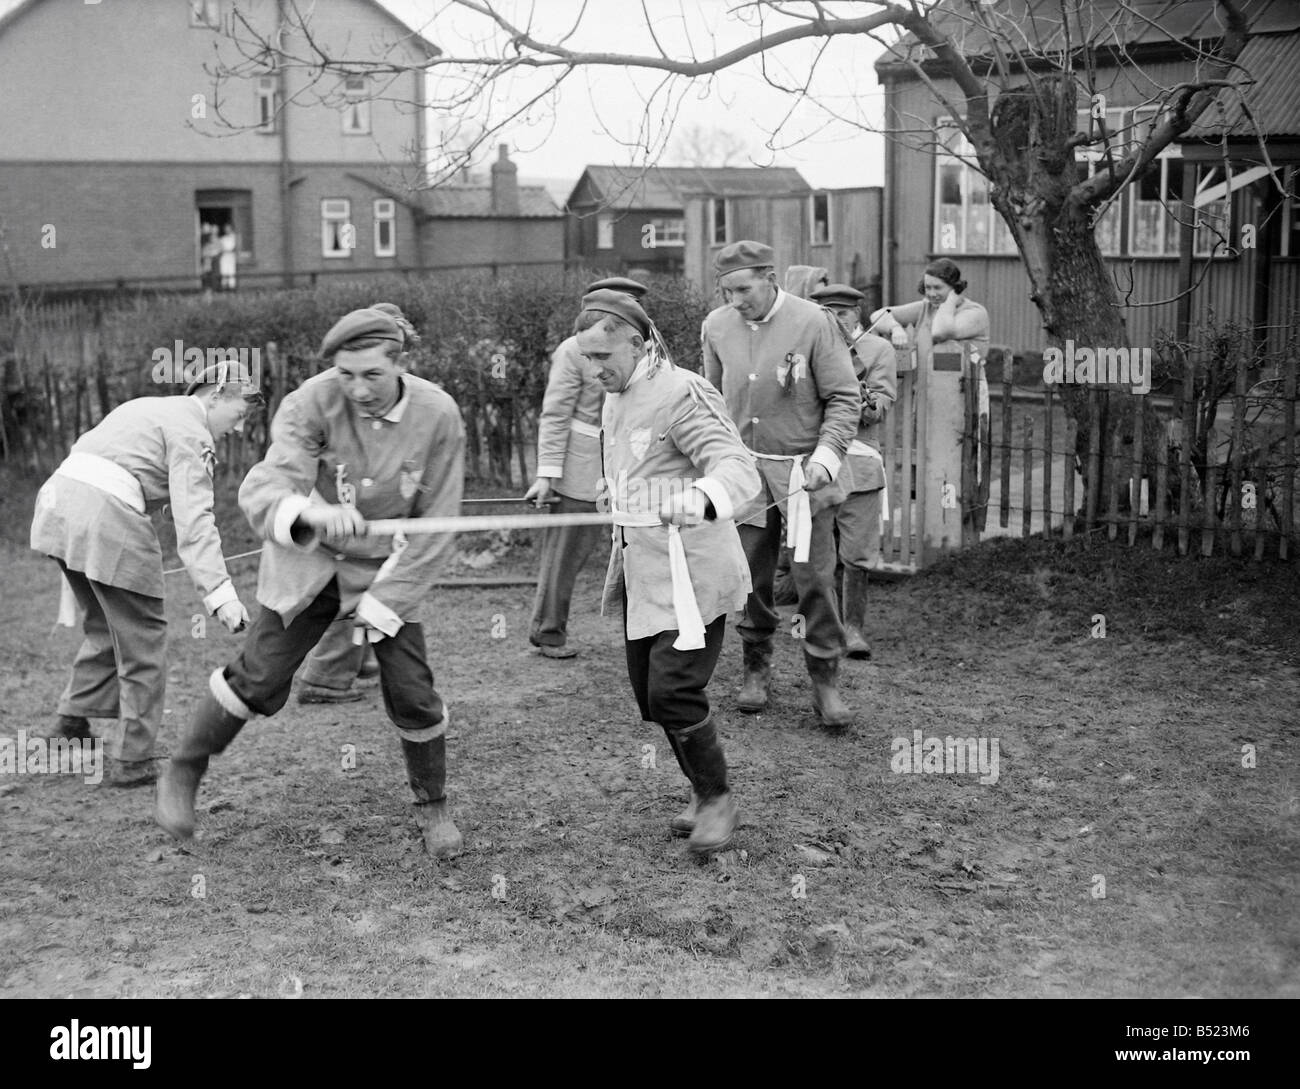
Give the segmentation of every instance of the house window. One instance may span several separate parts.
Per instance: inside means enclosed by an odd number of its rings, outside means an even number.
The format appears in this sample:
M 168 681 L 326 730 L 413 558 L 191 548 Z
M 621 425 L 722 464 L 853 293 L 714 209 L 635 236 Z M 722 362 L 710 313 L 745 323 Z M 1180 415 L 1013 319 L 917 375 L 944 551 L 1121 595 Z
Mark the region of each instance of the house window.
M 376 199 L 373 203 L 374 235 L 374 256 L 379 257 L 394 257 L 396 253 L 395 232 L 395 201 L 391 199 Z
M 256 131 L 265 134 L 275 134 L 277 130 L 278 100 L 277 78 L 273 76 L 263 76 L 257 78 L 255 93 L 258 123 Z
M 935 232 L 932 249 L 943 254 L 1012 254 L 1016 252 L 1010 232 L 990 201 L 988 180 L 972 164 L 974 160 L 973 148 L 960 131 L 949 119 L 940 119 L 937 130 L 943 148 L 936 157 L 936 204 L 934 218 Z
M 652 229 L 652 235 L 655 247 L 670 246 L 685 246 L 685 224 L 684 217 L 663 217 L 650 219 L 649 225 Z
M 1079 178 L 1083 180 L 1119 161 L 1124 155 L 1122 138 L 1125 111 L 1121 109 L 1107 109 L 1102 117 L 1095 117 L 1090 110 L 1078 110 L 1077 115 L 1077 129 L 1097 142 L 1076 148 Z M 1095 236 L 1100 252 L 1106 256 L 1119 256 L 1122 252 L 1121 239 L 1123 195 L 1117 200 L 1112 202 L 1095 225 Z M 1109 159 L 1106 153 L 1106 147 L 1110 148 Z
M 221 24 L 221 7 L 220 0 L 189 0 L 189 25 L 193 28 L 201 28 L 218 29 Z
M 1284 179 L 1284 187 L 1287 195 L 1284 199 L 1280 256 L 1287 257 L 1300 257 L 1300 192 L 1297 188 L 1300 183 L 1300 167 L 1287 167 Z
M 1175 161 L 1181 158 L 1181 148 L 1172 144 L 1160 152 L 1156 160 L 1130 188 L 1130 228 L 1129 253 L 1133 256 L 1175 256 L 1179 253 L 1181 204 L 1181 193 Z M 1131 115 L 1131 139 L 1134 147 L 1147 138 L 1159 119 L 1155 110 L 1134 110 Z
M 822 193 L 810 195 L 810 224 L 811 230 L 810 243 L 816 245 L 829 243 L 831 238 L 830 229 L 830 207 L 829 194 Z
M 1196 227 L 1193 253 L 1197 257 L 1231 256 L 1234 241 L 1231 228 L 1231 213 L 1232 195 L 1231 182 L 1223 165 L 1202 164 L 1197 167 L 1193 214 Z
M 712 245 L 724 245 L 728 242 L 729 228 L 727 210 L 727 204 L 725 198 L 711 198 L 709 202 L 709 213 L 710 237 Z
M 342 116 L 342 132 L 348 135 L 367 134 L 371 131 L 370 104 L 366 78 L 362 76 L 349 76 L 344 81 L 344 92 L 346 100 Z
M 597 215 L 597 249 L 612 249 L 614 245 L 614 220 L 612 214 L 602 213 Z
M 350 201 L 346 199 L 325 199 L 321 201 L 322 229 L 322 253 L 323 257 L 348 258 L 355 247 L 355 229 L 350 220 Z

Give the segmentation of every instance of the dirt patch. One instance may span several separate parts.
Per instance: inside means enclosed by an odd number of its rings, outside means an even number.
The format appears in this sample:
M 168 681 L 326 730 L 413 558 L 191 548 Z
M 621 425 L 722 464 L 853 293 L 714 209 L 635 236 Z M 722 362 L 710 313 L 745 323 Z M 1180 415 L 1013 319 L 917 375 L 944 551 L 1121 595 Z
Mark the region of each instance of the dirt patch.
M 202 789 L 199 838 L 181 850 L 150 823 L 151 793 L 89 786 L 73 776 L 0 775 L 0 996 L 645 995 L 1300 995 L 1300 925 L 1293 910 L 1299 869 L 1300 582 L 1294 565 L 1176 559 L 1125 547 L 993 542 L 916 578 L 871 587 L 873 660 L 843 665 L 844 688 L 859 721 L 840 736 L 816 725 L 797 639 L 778 640 L 774 707 L 758 717 L 735 712 L 741 649 L 732 631 L 712 689 L 745 822 L 732 850 L 700 865 L 666 829 L 687 794 L 666 742 L 641 728 L 624 673 L 619 625 L 595 614 L 602 565 L 594 560 L 580 582 L 571 624 L 579 659 L 542 660 L 527 645 L 528 588 L 449 589 L 431 594 L 424 618 L 437 683 L 453 709 L 449 788 L 468 851 L 452 863 L 432 864 L 420 853 L 397 742 L 376 697 L 345 707 L 298 706 L 251 725 L 212 769 Z M 22 516 L 11 492 L 2 552 L 5 623 L 0 631 L 0 734 L 10 737 L 51 714 L 77 641 L 66 629 L 51 635 L 55 567 L 22 547 Z M 195 638 L 198 603 L 184 575 L 172 577 L 170 677 L 164 743 L 239 640 L 212 622 Z M 916 735 L 928 739 L 997 742 L 998 775 L 924 770 Z M 483 574 L 529 573 L 531 549 L 473 541 L 464 554 L 497 553 Z M 223 496 L 228 553 L 253 547 Z M 236 567 L 240 592 L 252 599 L 256 561 Z

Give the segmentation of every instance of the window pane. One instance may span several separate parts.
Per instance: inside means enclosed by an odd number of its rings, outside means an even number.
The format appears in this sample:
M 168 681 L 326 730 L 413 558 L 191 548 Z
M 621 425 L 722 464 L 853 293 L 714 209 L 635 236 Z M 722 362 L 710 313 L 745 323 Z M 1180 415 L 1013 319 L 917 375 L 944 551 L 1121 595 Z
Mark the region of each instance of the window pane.
M 603 249 L 613 248 L 614 244 L 613 217 L 607 214 L 600 214 L 597 218 L 597 247 Z

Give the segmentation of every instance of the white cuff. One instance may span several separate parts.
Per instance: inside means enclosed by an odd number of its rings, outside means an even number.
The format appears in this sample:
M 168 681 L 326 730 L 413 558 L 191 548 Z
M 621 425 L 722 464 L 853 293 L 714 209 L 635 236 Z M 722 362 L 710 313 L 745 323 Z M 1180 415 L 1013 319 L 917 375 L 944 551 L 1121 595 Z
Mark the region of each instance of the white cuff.
M 563 470 L 561 466 L 547 465 L 538 465 L 535 476 L 556 479 L 563 477 Z
M 302 511 L 311 505 L 311 500 L 308 496 L 291 495 L 281 500 L 272 519 L 270 536 L 273 541 L 287 547 L 299 547 L 292 535 L 292 526 Z M 315 544 L 316 537 L 314 530 L 311 544 Z
M 228 579 L 202 599 L 208 614 L 215 614 L 220 607 L 230 602 L 238 602 L 239 598 L 233 586 L 232 580 Z
M 225 711 L 234 716 L 245 721 L 254 717 L 254 713 L 240 698 L 233 690 L 224 676 L 224 667 L 219 667 L 210 675 L 209 682 L 210 692 Z
M 368 591 L 361 595 L 356 610 L 357 619 L 391 637 L 395 635 L 403 625 L 403 621 L 396 613 Z
M 717 520 L 728 520 L 734 517 L 734 506 L 725 486 L 718 479 L 706 477 L 693 482 L 693 486 L 703 493 L 713 505 Z
M 824 445 L 818 445 L 809 458 L 809 464 L 818 464 L 827 469 L 832 481 L 836 478 L 841 466 L 841 458 L 834 453 L 830 448 Z

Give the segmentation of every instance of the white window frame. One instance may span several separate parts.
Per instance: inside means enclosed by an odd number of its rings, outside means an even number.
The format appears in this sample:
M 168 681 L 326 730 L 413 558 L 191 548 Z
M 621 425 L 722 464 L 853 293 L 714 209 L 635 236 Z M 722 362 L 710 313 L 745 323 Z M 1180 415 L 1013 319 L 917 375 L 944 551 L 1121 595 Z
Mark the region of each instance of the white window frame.
M 197 29 L 220 29 L 222 22 L 221 0 L 188 0 L 189 14 L 189 27 Z
M 1088 163 L 1087 177 L 1092 177 L 1100 170 L 1106 168 L 1106 148 L 1111 148 L 1111 159 L 1113 163 L 1123 157 L 1125 144 L 1114 139 L 1115 134 L 1122 132 L 1126 111 L 1122 108 L 1109 108 L 1105 112 L 1106 143 L 1076 147 L 1075 162 Z M 1121 194 L 1120 200 L 1111 203 L 1097 224 L 1094 232 L 1101 254 L 1105 257 L 1122 257 L 1124 250 L 1122 202 L 1127 199 L 1127 194 Z M 1092 112 L 1085 108 L 1077 111 L 1076 123 L 1078 131 L 1093 135 Z
M 726 245 L 730 242 L 731 226 L 730 209 L 726 198 L 710 198 L 708 204 L 708 235 L 711 245 Z M 721 211 L 722 229 L 720 238 L 718 228 L 718 215 L 719 207 Z
M 685 222 L 684 217 L 655 217 L 648 221 L 653 231 L 654 246 L 658 248 L 668 246 L 685 246 Z
M 830 245 L 833 237 L 832 204 L 829 192 L 809 194 L 809 245 Z M 826 230 L 824 238 L 819 238 L 817 232 L 817 201 L 825 201 L 825 220 Z
M 390 198 L 380 198 L 373 201 L 373 240 L 375 257 L 396 257 L 396 201 Z M 388 227 L 388 241 L 386 246 L 381 241 L 381 228 L 385 223 Z
M 615 244 L 614 239 L 614 216 L 610 213 L 601 212 L 596 216 L 596 249 L 613 249 Z
M 278 125 L 278 102 L 279 96 L 278 79 L 275 75 L 257 77 L 255 84 L 255 102 L 259 124 L 255 131 L 262 134 L 276 134 Z
M 950 117 L 940 117 L 936 123 L 936 131 L 942 149 L 935 154 L 934 193 L 932 212 L 932 252 L 944 255 L 985 256 L 1001 256 L 1014 255 L 1018 252 L 1009 229 L 988 197 L 989 182 L 972 164 L 975 151 L 955 122 Z M 944 247 L 942 235 L 942 170 L 955 165 L 959 171 L 960 212 L 957 244 L 955 248 Z M 982 202 L 986 219 L 983 232 L 984 246 L 972 249 L 971 222 L 977 204 L 972 198 L 973 187 L 978 184 L 986 194 L 986 200 Z M 947 138 L 942 134 L 949 129 L 952 135 Z
M 1177 257 L 1180 251 L 1181 226 L 1177 217 L 1186 211 L 1181 204 L 1181 189 L 1176 196 L 1170 196 L 1171 163 L 1181 160 L 1181 148 L 1172 143 L 1159 153 L 1156 160 L 1159 172 L 1158 185 L 1164 199 L 1144 200 L 1139 197 L 1141 180 L 1135 180 L 1126 187 L 1129 200 L 1129 232 L 1127 255 L 1131 257 L 1162 258 Z M 1161 208 L 1155 219 L 1157 226 L 1157 245 L 1154 251 L 1138 251 L 1135 245 L 1139 218 L 1143 210 L 1153 206 Z M 1131 130 L 1121 155 L 1129 153 L 1131 143 L 1135 147 L 1146 127 L 1154 127 L 1158 120 L 1159 111 L 1154 107 L 1140 107 L 1129 111 Z
M 1300 167 L 1287 166 L 1283 175 L 1284 187 L 1287 194 L 1283 201 L 1282 216 L 1282 228 L 1280 256 L 1285 257 L 1300 256 L 1300 192 L 1297 188 L 1300 184 Z M 1294 239 L 1296 243 L 1294 249 L 1292 243 Z
M 1193 216 L 1195 224 L 1193 255 L 1198 258 L 1220 258 L 1234 255 L 1233 205 L 1234 193 L 1230 190 L 1223 198 L 1207 202 L 1198 207 L 1185 210 Z M 1195 193 L 1197 197 L 1206 190 L 1227 181 L 1222 161 L 1197 163 L 1197 172 L 1200 176 L 1195 184 Z M 1203 222 L 1219 227 L 1217 232 L 1208 226 L 1202 226 Z
M 345 259 L 351 258 L 355 245 L 355 227 L 352 233 L 354 246 L 343 245 L 335 246 L 337 225 L 351 226 L 351 201 L 346 198 L 322 198 L 321 203 L 321 240 L 322 256 L 326 258 Z
M 345 76 L 343 83 L 345 102 L 341 115 L 342 134 L 347 135 L 368 135 L 371 131 L 371 106 L 367 78 L 362 75 Z M 355 114 L 356 123 L 351 125 L 350 120 Z

